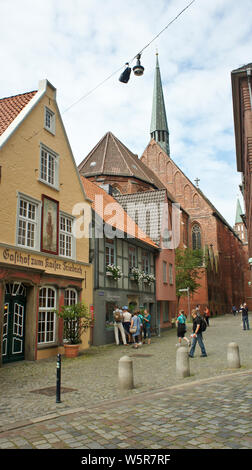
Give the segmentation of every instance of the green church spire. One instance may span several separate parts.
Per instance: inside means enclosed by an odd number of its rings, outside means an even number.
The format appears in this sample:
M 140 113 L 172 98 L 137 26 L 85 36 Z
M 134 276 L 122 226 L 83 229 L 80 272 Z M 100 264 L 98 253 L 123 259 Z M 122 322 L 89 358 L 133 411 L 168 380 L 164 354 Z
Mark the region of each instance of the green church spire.
M 158 52 L 156 55 L 156 65 L 154 83 L 153 101 L 152 108 L 152 113 L 150 131 L 151 136 L 161 147 L 167 154 L 168 156 L 170 155 L 169 140 L 169 133 L 166 114 L 162 85 L 161 77 L 158 58 Z
M 243 221 L 241 215 L 243 214 L 240 203 L 239 199 L 237 199 L 236 213 L 235 224 L 243 223 Z

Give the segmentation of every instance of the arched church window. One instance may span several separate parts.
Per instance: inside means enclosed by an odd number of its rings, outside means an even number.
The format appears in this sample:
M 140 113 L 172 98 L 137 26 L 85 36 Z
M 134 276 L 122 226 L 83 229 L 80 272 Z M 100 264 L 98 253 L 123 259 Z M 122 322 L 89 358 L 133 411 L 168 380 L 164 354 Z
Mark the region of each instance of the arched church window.
M 192 228 L 192 246 L 193 250 L 201 249 L 201 230 L 199 225 L 198 224 L 194 224 Z

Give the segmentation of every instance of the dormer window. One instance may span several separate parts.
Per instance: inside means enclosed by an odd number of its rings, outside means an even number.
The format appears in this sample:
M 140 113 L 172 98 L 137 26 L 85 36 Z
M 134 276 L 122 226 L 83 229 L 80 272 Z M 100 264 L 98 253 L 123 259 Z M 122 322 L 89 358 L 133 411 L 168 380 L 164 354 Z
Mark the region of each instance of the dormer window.
M 46 106 L 45 108 L 44 123 L 45 129 L 49 131 L 50 132 L 55 135 L 55 113 L 48 108 Z

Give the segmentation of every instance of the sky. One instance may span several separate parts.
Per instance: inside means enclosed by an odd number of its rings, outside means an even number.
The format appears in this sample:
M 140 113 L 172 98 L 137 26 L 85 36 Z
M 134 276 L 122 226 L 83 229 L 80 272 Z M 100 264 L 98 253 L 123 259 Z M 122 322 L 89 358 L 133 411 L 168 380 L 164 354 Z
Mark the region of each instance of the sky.
M 230 71 L 252 61 L 252 0 L 197 0 L 153 42 L 154 37 L 189 4 L 191 0 L 42 0 L 0 0 L 1 23 L 0 36 L 0 98 L 38 89 L 39 80 L 46 78 L 57 88 L 57 101 L 76 162 L 80 163 L 109 130 L 140 158 L 150 140 L 150 128 L 156 54 L 158 53 L 170 138 L 171 157 L 193 183 L 196 177 L 200 179 L 199 187 L 233 227 L 235 218 L 237 196 L 244 207 L 239 187 L 242 175 L 236 171 L 236 161 Z M 120 83 L 118 78 L 128 60 L 132 67 L 135 63 L 134 57 L 143 49 L 141 62 L 145 69 L 143 76 L 137 77 L 132 74 L 128 84 Z

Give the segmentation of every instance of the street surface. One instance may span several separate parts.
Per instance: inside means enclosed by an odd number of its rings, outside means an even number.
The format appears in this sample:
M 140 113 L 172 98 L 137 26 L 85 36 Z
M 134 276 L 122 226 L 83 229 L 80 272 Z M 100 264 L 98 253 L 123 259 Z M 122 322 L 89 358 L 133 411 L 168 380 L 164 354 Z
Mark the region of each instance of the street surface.
M 195 357 L 190 360 L 190 377 L 182 379 L 176 376 L 176 349 L 177 338 L 175 329 L 162 333 L 160 338 L 153 336 L 151 345 L 146 344 L 136 351 L 130 346 L 109 345 L 98 347 L 92 347 L 89 351 L 75 359 L 62 358 L 61 403 L 56 403 L 55 395 L 56 373 L 56 358 L 34 362 L 23 362 L 4 365 L 0 370 L 0 449 L 252 449 L 252 331 L 242 331 L 241 318 L 228 315 L 210 319 L 210 326 L 204 334 L 204 340 L 208 357 L 201 359 L 199 345 L 196 346 Z M 133 360 L 134 379 L 135 389 L 122 393 L 118 387 L 118 360 L 125 355 L 131 356 Z M 227 344 L 234 341 L 239 345 L 241 368 L 230 370 L 227 365 Z M 188 325 L 188 337 L 192 326 Z

